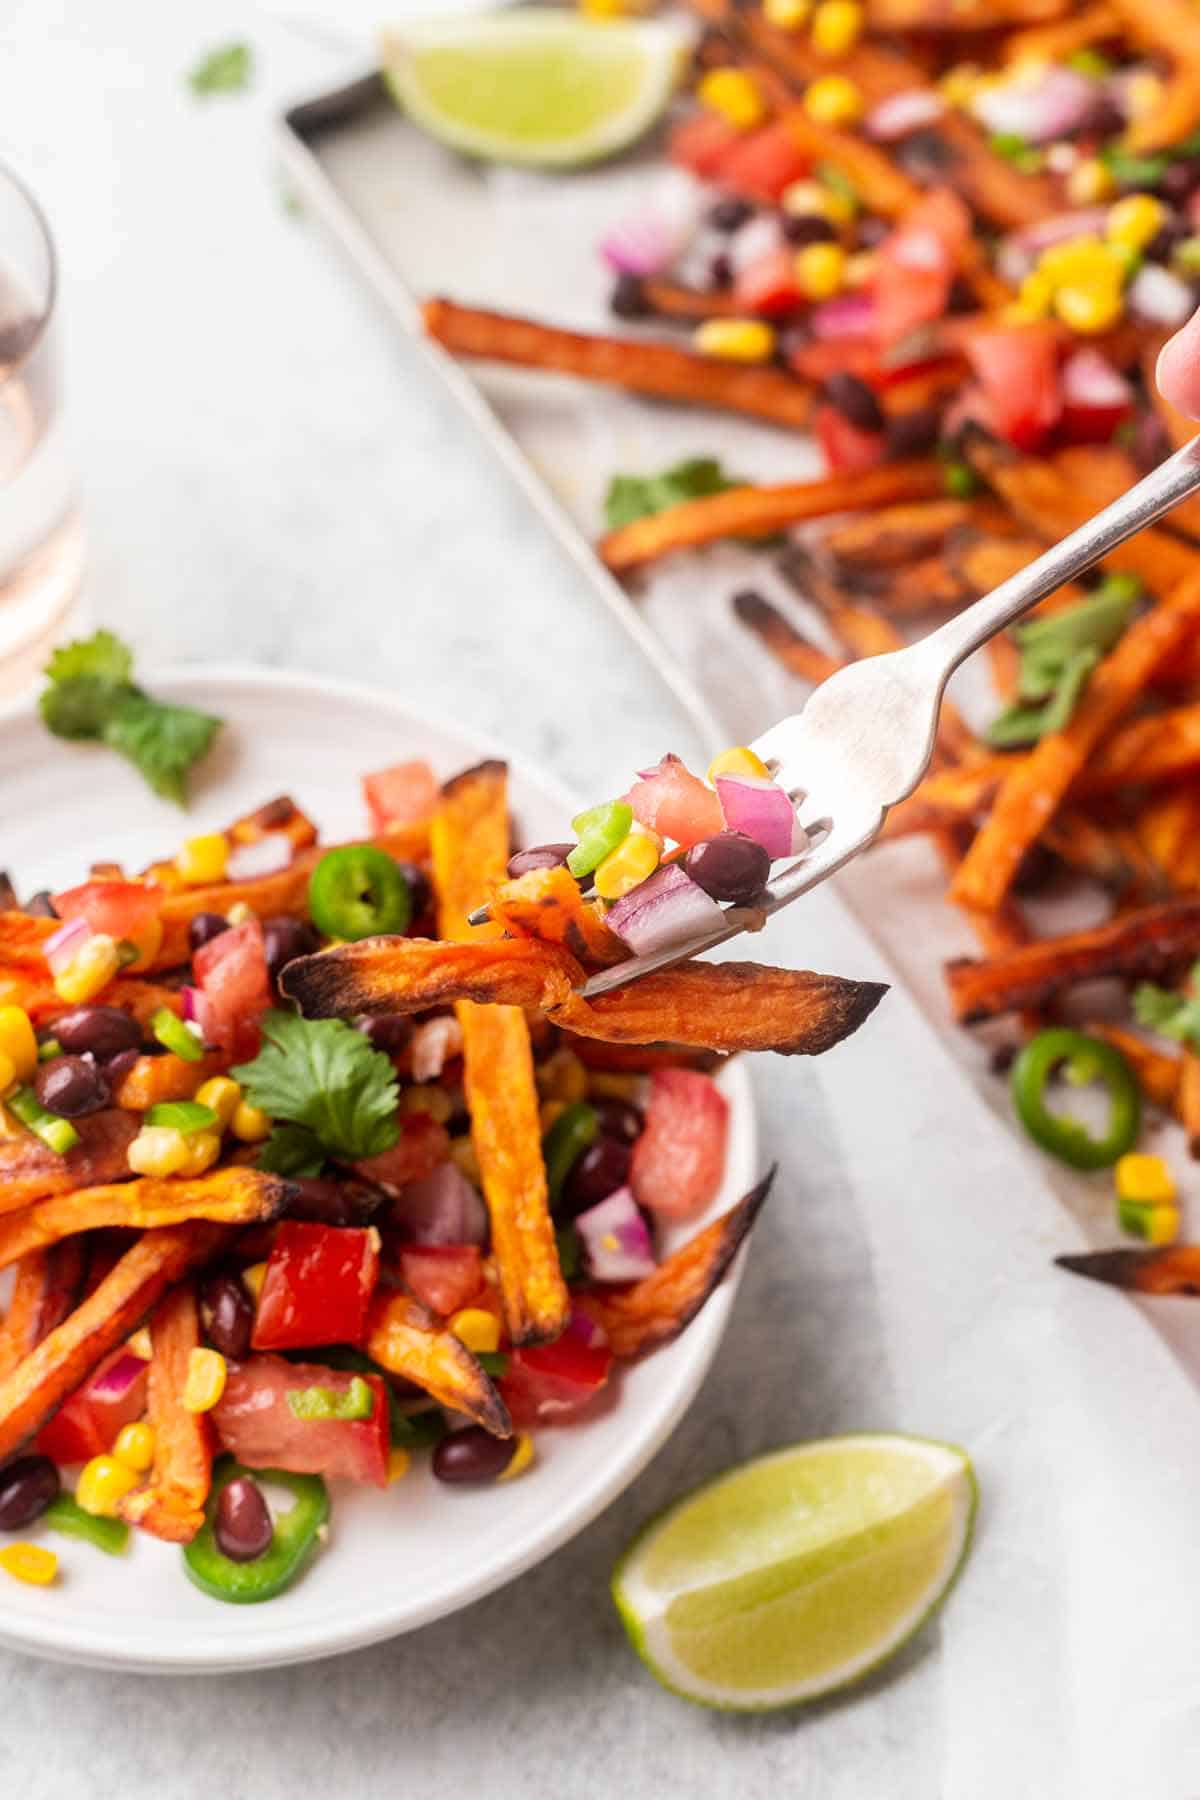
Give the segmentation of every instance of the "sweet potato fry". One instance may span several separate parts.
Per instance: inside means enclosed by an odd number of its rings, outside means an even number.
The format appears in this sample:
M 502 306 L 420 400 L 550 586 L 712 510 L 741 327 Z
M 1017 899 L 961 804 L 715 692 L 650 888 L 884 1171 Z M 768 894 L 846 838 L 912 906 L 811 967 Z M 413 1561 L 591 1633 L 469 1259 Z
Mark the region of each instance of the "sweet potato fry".
M 1123 1249 L 1060 1256 L 1055 1259 L 1057 1265 L 1071 1272 L 1133 1292 L 1150 1296 L 1173 1295 L 1200 1296 L 1200 1245 L 1179 1244 L 1168 1247 L 1141 1250 Z
M 996 508 L 993 501 L 939 499 L 885 506 L 834 525 L 824 538 L 823 547 L 839 565 L 859 576 L 869 576 L 882 568 L 902 567 L 941 550 L 950 534 L 960 528 L 991 529 Z
M 650 1276 L 624 1287 L 589 1288 L 579 1295 L 579 1306 L 606 1334 L 615 1357 L 631 1361 L 678 1337 L 719 1284 L 750 1231 L 770 1191 L 776 1173 L 774 1168 L 732 1208 L 667 1258 Z
M 124 1340 L 164 1292 L 188 1270 L 209 1259 L 227 1235 L 224 1228 L 203 1222 L 144 1233 L 92 1292 L 9 1376 L 0 1382 L 0 1457 L 6 1457 L 33 1433 L 108 1351 Z
M 225 830 L 225 834 L 235 846 L 259 842 L 268 835 L 284 835 L 291 841 L 294 851 L 315 844 L 317 837 L 316 826 L 296 805 L 289 795 L 281 795 L 233 821 Z M 162 886 L 166 892 L 179 892 L 184 887 L 175 861 L 173 857 L 158 860 L 142 871 L 142 879 Z
M 46 1026 L 68 1009 L 56 991 L 48 968 L 36 969 L 31 965 L 11 965 L 0 961 L 0 1005 L 17 1004 L 26 1010 L 36 1026 Z M 152 1016 L 163 1007 L 178 1013 L 181 1005 L 179 992 L 164 985 L 134 977 L 118 977 L 103 990 L 103 1003 L 129 1011 L 143 1027 L 147 1027 Z
M 583 897 L 577 882 L 565 867 L 533 870 L 516 879 L 493 883 L 487 893 L 490 916 L 511 936 L 535 938 L 543 942 L 562 944 L 584 967 L 605 968 L 625 959 L 630 952 L 607 926 L 597 905 Z
M 1175 587 L 1148 613 L 1129 626 L 1113 651 L 1100 663 L 1065 730 L 1045 737 L 1003 784 L 990 815 L 966 857 L 951 890 L 953 898 L 984 909 L 995 908 L 1004 897 L 1030 844 L 1040 835 L 1098 743 L 1135 702 L 1161 662 L 1195 629 L 1200 619 L 1200 574 L 1194 573 Z
M 599 1040 L 575 1037 L 564 1032 L 563 1039 L 589 1070 L 608 1073 L 635 1075 L 650 1074 L 654 1069 L 681 1066 L 706 1072 L 721 1068 L 728 1059 L 717 1053 L 678 1044 L 629 1045 L 606 1043 Z
M 1134 1070 L 1145 1097 L 1164 1111 L 1173 1112 L 1178 1110 L 1182 1060 L 1180 1055 L 1154 1047 L 1132 1030 L 1105 1022 L 1090 1022 L 1087 1027 L 1088 1034 L 1103 1039 L 1121 1052 Z
M 1200 886 L 1200 794 L 1193 783 L 1179 783 L 1163 789 L 1142 804 L 1134 823 L 1135 835 L 1171 888 L 1180 893 L 1195 892 Z
M 1112 9 L 1119 17 L 1124 33 L 1142 49 L 1165 56 L 1176 68 L 1176 80 L 1190 77 L 1194 83 L 1200 55 L 1200 17 L 1187 0 L 1162 0 L 1150 7 L 1140 5 L 1137 0 L 1109 0 Z M 1177 136 L 1185 136 L 1195 129 L 1197 121 L 1190 108 L 1171 94 L 1171 82 L 1162 102 L 1131 123 L 1124 141 L 1129 150 L 1141 153 L 1169 147 Z
M 423 310 L 427 333 L 453 354 L 558 372 L 678 402 L 742 412 L 794 430 L 805 429 L 811 414 L 811 390 L 795 376 L 778 367 L 743 365 L 706 358 L 673 344 L 573 332 L 509 315 L 461 306 L 438 297 L 425 302 Z
M 203 1083 L 226 1068 L 229 1059 L 211 1052 L 196 1062 L 187 1061 L 170 1052 L 159 1056 L 140 1055 L 119 1082 L 113 1095 L 116 1105 L 127 1110 L 144 1111 L 155 1104 L 192 1098 Z
M 206 1416 L 186 1410 L 182 1398 L 190 1355 L 201 1343 L 199 1311 L 192 1285 L 184 1283 L 159 1301 L 150 1320 L 152 1355 L 148 1381 L 147 1418 L 155 1433 L 154 1460 L 147 1483 L 124 1498 L 120 1508 L 121 1517 L 165 1541 L 189 1543 L 203 1525 L 205 1506 L 210 1492 L 213 1449 L 212 1427 Z
M 149 1229 L 182 1224 L 195 1219 L 230 1225 L 253 1224 L 275 1220 L 285 1209 L 295 1190 L 279 1177 L 250 1168 L 230 1166 L 193 1180 L 144 1178 L 115 1185 L 91 1186 L 45 1199 L 28 1208 L 0 1219 L 0 1269 L 31 1252 L 85 1231 L 111 1227 Z
M 1003 59 L 1011 65 L 1035 63 L 1055 63 L 1066 59 L 1072 52 L 1106 42 L 1121 35 L 1121 22 L 1115 8 L 1101 1 L 1097 4 L 1087 5 L 1048 24 L 1036 25 L 1012 33 L 1004 42 Z
M 6 1377 L 70 1313 L 80 1297 L 87 1262 L 82 1241 L 73 1239 L 22 1256 L 16 1266 L 11 1300 L 0 1330 L 0 1378 Z
M 663 317 L 691 322 L 700 322 L 706 319 L 741 316 L 741 310 L 734 301 L 731 291 L 711 291 L 692 288 L 662 278 L 647 277 L 640 284 L 641 301 L 649 312 Z
M 441 1327 L 426 1308 L 404 1293 L 377 1294 L 369 1318 L 367 1354 L 382 1368 L 418 1385 L 442 1405 L 471 1417 L 493 1435 L 504 1438 L 512 1435 L 512 1426 L 504 1402 L 476 1358 L 454 1334 Z
M 92 1186 L 118 1182 L 128 1176 L 127 1149 L 138 1130 L 139 1122 L 125 1112 L 113 1108 L 75 1121 L 81 1142 L 61 1157 L 24 1128 L 9 1138 L 0 1139 L 0 1215 L 10 1213 L 48 1197 Z
M 44 947 L 46 942 L 61 926 L 61 921 L 28 914 L 18 910 L 0 911 L 0 964 L 21 966 L 28 965 L 44 975 L 46 968 Z
M 1099 926 L 1055 937 L 1047 937 L 1000 957 L 984 960 L 961 958 L 947 963 L 945 972 L 955 1019 L 966 1025 L 1022 1008 L 1041 1005 L 1080 982 L 1103 977 L 1158 978 L 1200 953 L 1200 898 L 1191 897 L 1127 912 Z
M 1192 136 L 1200 125 L 1200 73 L 1193 64 L 1198 50 L 1194 47 L 1183 52 L 1192 61 L 1181 63 L 1167 81 L 1161 100 L 1155 107 L 1129 124 L 1123 142 L 1124 146 L 1132 155 L 1147 155 L 1171 149 L 1181 141 Z
M 731 537 L 761 537 L 798 523 L 836 513 L 931 497 L 941 489 L 942 476 L 935 462 L 902 460 L 852 475 L 836 475 L 809 482 L 732 489 L 716 495 L 685 502 L 612 531 L 599 542 L 600 555 L 611 569 L 621 573 L 674 550 L 694 547 Z
M 1008 25 L 1057 20 L 1068 10 L 1071 0 L 868 0 L 867 12 L 871 29 L 884 32 L 972 33 L 991 30 Z
M 403 938 L 370 939 L 339 946 L 294 962 L 286 969 L 282 989 L 310 1017 L 351 1016 L 355 1013 L 414 1012 L 460 1000 L 538 1010 L 548 997 L 561 998 L 574 981 L 583 980 L 582 967 L 561 947 L 531 939 L 488 938 L 480 928 L 470 943 Z
M 737 618 L 752 631 L 772 654 L 800 680 L 816 685 L 841 666 L 837 659 L 803 639 L 781 612 L 755 591 L 747 590 L 734 596 L 732 606 Z
M 1046 548 L 1042 540 L 1025 537 L 1003 537 L 989 536 L 977 538 L 966 537 L 950 549 L 949 556 L 953 567 L 972 597 L 982 596 L 1022 570 Z M 1086 598 L 1086 591 L 1076 583 L 1067 583 L 1039 604 L 1034 612 L 1049 613 L 1078 604 Z
M 463 1034 L 464 1087 L 491 1230 L 507 1327 L 514 1345 L 556 1338 L 566 1323 L 570 1303 L 560 1266 L 540 1146 L 539 1108 L 529 1031 L 520 1000 L 501 1005 L 479 1005 L 462 995 L 456 1007 Z M 578 969 L 568 953 L 532 939 L 495 942 L 500 926 L 471 927 L 466 920 L 482 892 L 506 875 L 509 835 L 506 768 L 491 761 L 467 771 L 445 786 L 432 826 L 431 841 L 439 926 L 448 939 L 472 939 L 460 949 L 477 949 L 486 960 L 503 946 L 518 952 L 529 950 Z
M 884 218 L 899 218 L 922 199 L 922 191 L 903 171 L 893 156 L 851 131 L 820 123 L 801 107 L 791 106 L 783 116 L 789 133 L 798 148 L 815 162 L 831 162 L 847 177 L 858 193 L 870 197 L 871 208 Z

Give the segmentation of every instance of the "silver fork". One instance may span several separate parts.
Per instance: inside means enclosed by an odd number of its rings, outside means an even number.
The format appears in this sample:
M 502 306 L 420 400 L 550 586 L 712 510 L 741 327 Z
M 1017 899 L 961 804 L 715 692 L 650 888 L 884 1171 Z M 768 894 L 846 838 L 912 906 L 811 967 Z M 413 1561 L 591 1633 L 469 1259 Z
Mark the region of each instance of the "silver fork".
M 782 908 L 834 874 L 875 840 L 889 808 L 909 796 L 926 772 L 933 750 L 939 711 L 948 679 L 966 658 L 1061 585 L 1074 578 L 1200 488 L 1200 436 L 1169 457 L 1129 491 L 987 595 L 911 646 L 850 664 L 816 687 L 800 712 L 775 724 L 751 745 L 793 799 L 813 848 L 770 880 L 760 905 L 727 908 L 724 926 L 704 936 L 626 961 L 589 978 L 580 991 L 588 999 L 715 947 Z

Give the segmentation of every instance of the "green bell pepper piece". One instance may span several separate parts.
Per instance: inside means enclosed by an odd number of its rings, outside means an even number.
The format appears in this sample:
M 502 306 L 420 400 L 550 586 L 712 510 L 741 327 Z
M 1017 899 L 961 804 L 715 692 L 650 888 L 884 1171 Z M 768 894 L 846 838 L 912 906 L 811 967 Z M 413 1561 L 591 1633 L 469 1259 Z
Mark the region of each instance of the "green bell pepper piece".
M 1101 1040 L 1067 1028 L 1054 1028 L 1040 1032 L 1026 1045 L 1015 1060 L 1011 1076 L 1011 1090 L 1017 1114 L 1030 1137 L 1044 1149 L 1075 1168 L 1093 1170 L 1112 1166 L 1136 1143 L 1141 1123 L 1141 1093 L 1130 1065 L 1117 1049 Z M 1046 1104 L 1045 1090 L 1055 1070 L 1062 1066 L 1068 1079 L 1078 1086 L 1098 1082 L 1108 1091 L 1109 1113 L 1105 1134 L 1096 1138 L 1085 1124 L 1069 1116 L 1052 1112 Z
M 633 810 L 625 801 L 612 801 L 588 809 L 572 819 L 572 827 L 579 840 L 567 857 L 567 868 L 578 880 L 592 873 L 599 865 L 627 836 L 633 823 Z
M 276 1470 L 250 1470 L 230 1458 L 222 1458 L 216 1466 L 203 1527 L 183 1551 L 185 1571 L 195 1586 L 213 1598 L 236 1604 L 254 1604 L 274 1598 L 296 1579 L 311 1555 L 330 1512 L 327 1488 L 321 1477 Z M 226 1557 L 217 1545 L 214 1524 L 219 1497 L 228 1483 L 243 1476 L 285 1489 L 294 1495 L 294 1506 L 275 1519 L 272 1543 L 260 1557 L 246 1563 Z
M 130 1527 L 119 1519 L 94 1515 L 82 1509 L 70 1495 L 58 1494 L 41 1516 L 41 1522 L 62 1535 L 87 1541 L 107 1554 L 117 1555 L 125 1552 L 130 1534 Z
M 549 1202 L 552 1210 L 558 1205 L 567 1178 L 576 1161 L 595 1140 L 599 1130 L 599 1113 L 588 1102 L 580 1101 L 568 1105 L 544 1135 L 542 1143 L 543 1158 L 545 1163 Z

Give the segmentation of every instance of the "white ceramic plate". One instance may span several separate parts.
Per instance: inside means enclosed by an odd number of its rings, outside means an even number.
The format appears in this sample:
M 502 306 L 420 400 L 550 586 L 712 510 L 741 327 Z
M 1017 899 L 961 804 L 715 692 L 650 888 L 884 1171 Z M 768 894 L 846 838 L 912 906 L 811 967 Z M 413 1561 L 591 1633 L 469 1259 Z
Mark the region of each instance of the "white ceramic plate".
M 0 1598 L 0 1643 L 64 1660 L 153 1672 L 222 1671 L 303 1661 L 350 1650 L 430 1622 L 480 1597 L 538 1562 L 589 1522 L 631 1482 L 675 1426 L 702 1381 L 722 1335 L 736 1284 L 736 1271 L 678 1341 L 622 1374 L 610 1401 L 584 1424 L 540 1433 L 536 1467 L 516 1482 L 476 1491 L 446 1489 L 421 1466 L 385 1494 L 338 1487 L 329 1544 L 292 1591 L 259 1607 L 229 1607 L 202 1595 L 186 1580 L 178 1551 L 138 1534 L 128 1556 L 112 1559 L 82 1543 L 46 1536 L 60 1554 L 61 1580 L 48 1590 L 4 1580 Z M 218 713 L 228 722 L 185 817 L 151 795 L 135 772 L 110 752 L 51 739 L 29 705 L 0 715 L 0 860 L 24 892 L 79 880 L 94 857 L 142 865 L 192 832 L 214 828 L 277 793 L 291 792 L 329 837 L 353 835 L 364 827 L 359 775 L 405 757 L 425 756 L 443 776 L 504 749 L 449 721 L 425 720 L 382 693 L 290 675 L 212 669 L 154 675 L 152 690 Z M 526 843 L 555 839 L 579 802 L 511 755 L 511 801 Z M 746 1071 L 735 1063 L 720 1079 L 732 1108 L 728 1169 L 712 1213 L 723 1211 L 758 1178 L 754 1124 Z

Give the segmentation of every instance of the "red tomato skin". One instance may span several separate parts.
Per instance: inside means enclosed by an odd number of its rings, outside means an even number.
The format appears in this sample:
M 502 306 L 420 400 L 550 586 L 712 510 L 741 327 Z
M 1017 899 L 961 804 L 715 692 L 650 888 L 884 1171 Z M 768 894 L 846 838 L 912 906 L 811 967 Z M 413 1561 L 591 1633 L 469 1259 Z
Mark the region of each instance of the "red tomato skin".
M 149 1363 L 144 1363 L 142 1371 L 116 1399 L 104 1397 L 103 1379 L 113 1364 L 132 1353 L 122 1346 L 112 1352 L 77 1390 L 67 1398 L 38 1434 L 34 1448 L 60 1465 L 85 1462 L 93 1456 L 109 1451 L 123 1426 L 141 1418 L 146 1409 Z
M 286 1220 L 278 1226 L 257 1306 L 252 1343 L 255 1350 L 291 1349 L 328 1344 L 360 1344 L 365 1340 L 368 1307 L 379 1276 L 378 1234 L 371 1230 Z
M 379 833 L 388 826 L 421 823 L 432 815 L 438 800 L 439 785 L 432 769 L 426 761 L 418 759 L 399 763 L 364 776 L 362 782 L 372 830 Z
M 756 259 L 739 273 L 734 282 L 733 299 L 737 308 L 766 317 L 776 317 L 788 314 L 797 308 L 803 296 L 796 280 L 794 251 L 781 249 Z
M 163 895 L 158 887 L 144 883 L 102 879 L 82 884 L 54 896 L 53 905 L 62 920 L 83 917 L 93 934 L 102 934 L 136 945 L 143 954 L 127 967 L 134 973 L 150 961 L 161 943 L 160 912 Z
M 684 849 L 725 829 L 719 798 L 675 756 L 668 755 L 662 759 L 656 771 L 636 782 L 625 797 L 639 823 L 663 837 L 671 838 Z
M 395 1146 L 371 1158 L 360 1159 L 354 1166 L 357 1173 L 393 1193 L 432 1174 L 449 1157 L 450 1139 L 445 1127 L 428 1114 L 418 1113 L 402 1116 L 399 1121 L 400 1137 Z
M 780 120 L 749 133 L 741 133 L 716 172 L 723 185 L 748 198 L 770 202 L 777 201 L 786 188 L 809 173 L 812 158 L 797 146 L 786 123 Z
M 739 142 L 742 134 L 714 112 L 698 112 L 675 127 L 670 136 L 669 152 L 670 160 L 704 178 L 714 178 L 725 159 Z
M 271 1468 L 348 1479 L 381 1487 L 387 1486 L 389 1431 L 386 1385 L 382 1376 L 364 1375 L 375 1402 L 370 1417 L 364 1420 L 299 1421 L 292 1412 L 286 1397 L 289 1390 L 318 1386 L 343 1392 L 355 1377 L 353 1372 L 334 1370 L 318 1363 L 293 1363 L 265 1354 L 229 1364 L 223 1397 L 209 1415 L 222 1445 L 249 1468 Z
M 257 919 L 225 931 L 198 950 L 193 959 L 194 978 L 203 1000 L 197 1015 L 207 1043 L 237 1059 L 253 1059 L 260 1045 L 259 1019 L 272 1003 L 271 983 L 266 960 L 263 927 Z
M 397 1257 L 401 1279 L 411 1294 L 434 1312 L 446 1318 L 472 1302 L 483 1284 L 482 1253 L 477 1245 L 400 1246 Z
M 886 434 L 879 432 L 868 432 L 858 428 L 833 406 L 823 404 L 817 407 L 813 421 L 814 429 L 830 472 L 857 472 L 876 467 L 885 460 L 887 449 Z
M 1059 361 L 1062 334 L 1054 323 L 1044 323 L 974 328 L 963 335 L 963 349 L 985 397 L 988 426 L 1015 447 L 1029 453 L 1042 445 L 1058 423 L 1062 409 Z
M 565 1422 L 584 1410 L 607 1383 L 613 1362 L 611 1351 L 604 1347 L 590 1347 L 568 1334 L 553 1343 L 512 1350 L 506 1374 L 497 1384 L 516 1429 Z
M 936 189 L 919 202 L 879 247 L 872 288 L 880 340 L 888 345 L 920 325 L 931 322 L 945 314 L 964 246 L 970 241 L 971 221 L 964 203 L 948 189 Z
M 644 1129 L 633 1148 L 630 1183 L 638 1202 L 667 1218 L 685 1219 L 696 1215 L 716 1197 L 724 1173 L 729 1105 L 709 1077 L 695 1070 L 661 1069 L 652 1074 Z

